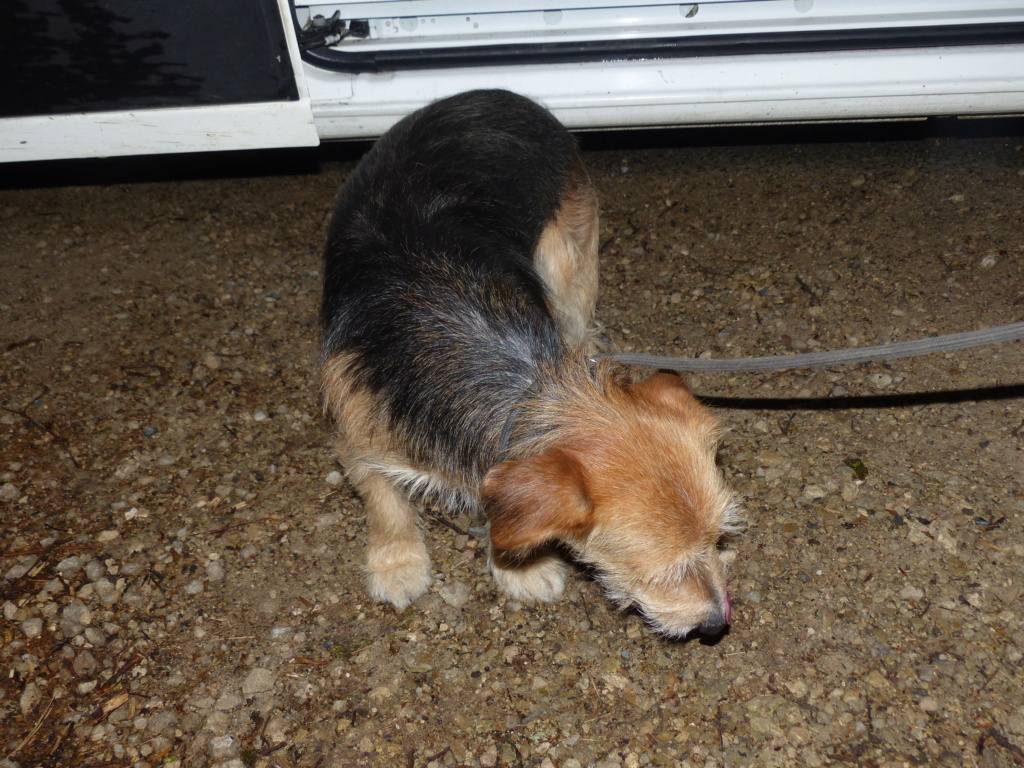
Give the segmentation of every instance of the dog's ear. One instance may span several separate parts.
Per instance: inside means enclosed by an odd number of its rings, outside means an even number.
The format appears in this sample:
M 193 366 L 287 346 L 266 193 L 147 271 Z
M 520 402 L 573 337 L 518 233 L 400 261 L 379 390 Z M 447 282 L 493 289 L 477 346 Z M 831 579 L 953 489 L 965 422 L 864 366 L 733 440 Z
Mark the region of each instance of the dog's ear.
M 512 550 L 535 547 L 551 539 L 584 536 L 593 525 L 591 503 L 587 494 L 585 471 L 579 460 L 563 448 L 555 447 L 535 457 L 504 462 L 491 470 L 484 479 L 482 495 L 490 523 L 490 535 L 493 545 L 499 549 Z
M 646 400 L 673 408 L 687 410 L 699 405 L 686 387 L 681 377 L 676 374 L 667 372 L 659 372 L 638 383 L 630 385 L 628 391 L 632 394 Z

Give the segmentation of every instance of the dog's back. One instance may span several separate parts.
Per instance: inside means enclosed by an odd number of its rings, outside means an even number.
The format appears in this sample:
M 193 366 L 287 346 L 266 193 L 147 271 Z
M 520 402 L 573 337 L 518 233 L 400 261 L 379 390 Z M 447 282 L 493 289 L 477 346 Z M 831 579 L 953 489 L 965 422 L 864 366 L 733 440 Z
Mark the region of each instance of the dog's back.
M 433 104 L 405 118 L 374 146 L 342 188 L 327 240 L 323 312 L 325 357 L 348 355 L 354 365 L 347 376 L 372 392 L 390 415 L 390 429 L 400 434 L 413 462 L 423 465 L 443 456 L 451 469 L 478 475 L 494 462 L 500 441 L 493 428 L 504 424 L 523 393 L 535 383 L 543 368 L 558 364 L 561 342 L 533 261 L 533 252 L 571 183 L 575 141 L 548 112 L 526 99 L 504 91 L 474 91 Z

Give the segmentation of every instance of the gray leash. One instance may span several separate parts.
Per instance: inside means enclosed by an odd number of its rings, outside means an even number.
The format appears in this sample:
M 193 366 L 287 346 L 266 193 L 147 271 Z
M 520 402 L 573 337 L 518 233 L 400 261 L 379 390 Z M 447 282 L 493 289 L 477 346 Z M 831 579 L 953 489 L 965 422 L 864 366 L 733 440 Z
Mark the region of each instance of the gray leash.
M 603 354 L 596 356 L 629 365 L 643 366 L 680 372 L 721 371 L 733 372 L 783 370 L 824 367 L 917 356 L 1024 339 L 1024 321 L 987 329 L 882 345 L 817 353 L 730 359 L 710 359 L 684 358 L 632 353 L 615 353 Z

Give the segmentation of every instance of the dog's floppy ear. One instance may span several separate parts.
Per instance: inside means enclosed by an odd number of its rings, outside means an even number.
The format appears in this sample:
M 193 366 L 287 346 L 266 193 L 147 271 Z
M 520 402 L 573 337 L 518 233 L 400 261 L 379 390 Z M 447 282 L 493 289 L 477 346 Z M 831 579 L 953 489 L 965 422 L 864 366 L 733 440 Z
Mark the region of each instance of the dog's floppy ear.
M 503 462 L 488 473 L 483 482 L 483 500 L 490 522 L 490 535 L 493 545 L 499 549 L 513 550 L 537 546 L 549 540 L 566 536 L 576 537 L 586 534 L 592 525 L 591 504 L 587 494 L 584 468 L 578 459 L 563 448 L 555 447 L 537 456 Z

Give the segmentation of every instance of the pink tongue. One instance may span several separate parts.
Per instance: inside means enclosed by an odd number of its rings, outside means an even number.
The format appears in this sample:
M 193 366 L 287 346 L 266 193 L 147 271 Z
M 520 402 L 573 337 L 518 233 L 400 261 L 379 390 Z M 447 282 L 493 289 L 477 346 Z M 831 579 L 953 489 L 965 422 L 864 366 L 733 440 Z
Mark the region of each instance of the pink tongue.
M 728 592 L 727 588 L 724 590 L 725 594 L 725 620 L 726 624 L 731 624 L 731 601 Z

